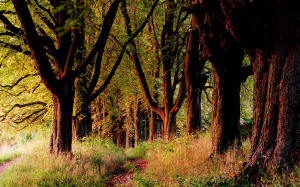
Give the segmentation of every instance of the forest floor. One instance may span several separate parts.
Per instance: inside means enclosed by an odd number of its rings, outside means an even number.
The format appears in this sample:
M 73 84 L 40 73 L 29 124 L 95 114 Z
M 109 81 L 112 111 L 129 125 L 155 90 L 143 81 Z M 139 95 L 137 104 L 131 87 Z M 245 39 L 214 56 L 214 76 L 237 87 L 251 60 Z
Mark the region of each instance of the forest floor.
M 20 158 L 21 157 L 16 157 L 18 158 L 15 158 L 9 161 L 2 164 L 0 164 L 0 175 L 10 166 L 17 162 Z
M 115 186 L 120 185 L 133 186 L 132 182 L 133 174 L 137 171 L 143 171 L 147 168 L 148 164 L 148 161 L 142 158 L 137 158 L 135 159 L 129 160 L 129 164 L 133 166 L 131 169 L 127 170 L 124 167 L 124 165 L 120 166 L 120 167 L 117 172 L 117 174 L 113 175 L 110 179 L 107 184 L 109 186 Z

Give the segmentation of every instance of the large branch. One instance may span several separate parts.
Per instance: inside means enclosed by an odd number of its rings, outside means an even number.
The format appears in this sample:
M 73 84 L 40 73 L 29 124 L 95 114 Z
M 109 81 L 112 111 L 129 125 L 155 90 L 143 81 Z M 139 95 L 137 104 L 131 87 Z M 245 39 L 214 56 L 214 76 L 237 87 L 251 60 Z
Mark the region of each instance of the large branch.
M 186 95 L 185 82 L 184 76 L 182 72 L 181 86 L 180 84 L 180 86 L 178 95 L 175 103 L 170 111 L 170 113 L 177 113 L 179 110 L 184 100 Z
M 23 31 L 19 28 L 15 26 L 11 23 L 6 16 L 4 16 L 5 11 L 0 11 L 0 19 L 4 25 L 4 28 L 12 32 L 17 35 L 23 35 Z
M 100 44 L 102 45 L 98 46 L 97 57 L 93 75 L 92 80 L 88 89 L 88 93 L 92 94 L 92 93 L 94 90 L 98 81 L 100 75 L 102 59 L 104 51 L 107 41 L 108 37 L 112 27 L 113 23 L 115 19 L 118 8 L 121 1 L 115 1 L 111 6 L 109 10 L 104 19 L 103 28 L 103 29 L 98 39 Z
M 19 84 L 20 82 L 28 77 L 32 76 L 36 76 L 39 74 L 29 74 L 25 75 L 21 77 L 15 82 L 9 85 L 1 85 L 0 83 L 0 87 L 5 88 L 11 89 Z
M 146 101 L 153 111 L 154 110 L 157 114 L 161 114 L 162 113 L 162 109 L 159 108 L 158 105 L 153 99 L 150 92 L 145 75 L 142 69 L 140 59 L 138 54 L 137 51 L 136 42 L 135 44 L 134 38 L 131 42 L 132 48 L 133 46 L 132 54 L 132 58 L 131 58 L 135 66 L 135 68 L 137 72 L 140 84 L 142 88 Z M 126 1 L 124 0 L 122 3 L 121 7 L 126 29 L 128 36 L 132 36 L 131 23 L 130 18 L 127 12 Z M 158 2 L 158 0 L 154 2 L 154 4 L 151 11 L 154 11 L 154 9 Z
M 101 60 L 107 40 L 108 37 L 111 29 L 111 27 L 115 18 L 117 10 L 118 10 L 119 4 L 122 0 L 115 0 L 111 5 L 109 10 L 106 16 L 105 17 L 102 28 L 103 28 L 93 48 L 87 57 L 84 61 L 74 72 L 75 76 L 84 72 L 85 72 L 86 68 L 92 61 L 98 52 L 99 59 L 97 60 Z M 98 62 L 99 63 L 102 61 Z
M 42 10 L 48 14 L 48 15 L 52 20 L 56 25 L 56 20 L 52 13 L 51 13 L 50 9 L 47 8 L 38 3 L 38 0 L 34 0 L 37 6 Z
M 159 0 L 156 0 L 156 1 L 152 7 L 146 18 L 139 28 L 132 34 L 130 38 L 126 41 L 122 47 L 121 51 L 117 60 L 112 69 L 110 73 L 103 84 L 91 97 L 90 102 L 94 100 L 99 94 L 101 94 L 108 85 L 109 84 L 119 65 L 125 52 L 126 52 L 126 47 L 133 42 L 135 37 L 144 29 L 147 23 L 152 15 L 157 4 Z
M 39 35 L 38 35 L 33 21 L 27 5 L 25 1 L 26 0 L 12 0 L 12 2 L 14 6 L 19 19 L 23 29 L 25 39 L 31 51 L 33 57 L 35 61 L 35 65 L 39 72 L 41 77 L 47 88 L 51 90 L 51 92 L 55 93 L 60 89 L 57 89 L 57 81 L 54 74 L 44 48 L 40 47 L 42 46 L 40 41 L 39 40 Z
M 12 121 L 16 124 L 18 124 L 22 123 L 31 118 L 35 115 L 41 113 L 41 112 L 47 110 L 43 108 L 41 109 L 39 109 L 34 111 L 30 114 L 21 119 L 19 119 Z
M 4 121 L 8 114 L 16 108 L 22 108 L 36 105 L 40 105 L 45 107 L 45 106 L 48 104 L 40 101 L 36 101 L 38 102 L 32 102 L 24 104 L 16 104 L 14 105 L 7 111 L 2 115 L 0 117 L 0 121 Z
M 23 51 L 22 47 L 20 45 L 16 45 L 8 43 L 1 41 L 0 42 L 0 47 L 3 47 L 14 51 L 17 52 L 23 53 L 24 55 L 31 56 L 31 52 L 29 51 Z
M 20 131 L 24 129 L 36 121 L 42 116 L 47 113 L 47 111 L 45 108 L 41 113 L 31 120 L 30 123 L 27 124 L 23 127 L 17 130 Z

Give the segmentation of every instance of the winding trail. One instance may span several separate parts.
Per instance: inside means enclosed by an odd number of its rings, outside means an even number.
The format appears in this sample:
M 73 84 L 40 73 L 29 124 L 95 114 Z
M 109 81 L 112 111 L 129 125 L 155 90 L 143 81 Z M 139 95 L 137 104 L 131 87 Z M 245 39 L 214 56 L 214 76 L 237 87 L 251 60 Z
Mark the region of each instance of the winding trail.
M 17 162 L 20 158 L 21 157 L 17 157 L 9 161 L 2 164 L 0 164 L 0 175 L 10 166 Z
M 130 171 L 125 171 L 112 176 L 109 181 L 108 180 L 107 186 L 111 187 L 116 186 L 124 186 L 124 185 L 128 187 L 130 186 L 134 186 L 131 184 L 131 180 L 133 177 L 134 170 L 128 170 Z M 135 169 L 142 171 L 146 169 L 148 165 L 148 161 L 142 158 L 137 158 L 139 159 L 134 159 L 129 161 L 131 165 L 132 164 L 135 165 Z

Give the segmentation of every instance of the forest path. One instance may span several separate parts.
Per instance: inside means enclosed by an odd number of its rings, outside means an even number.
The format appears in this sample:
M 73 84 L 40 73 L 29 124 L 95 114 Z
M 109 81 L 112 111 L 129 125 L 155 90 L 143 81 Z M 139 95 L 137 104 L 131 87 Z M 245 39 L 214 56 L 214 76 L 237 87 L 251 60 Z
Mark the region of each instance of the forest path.
M 148 164 L 148 161 L 142 158 L 136 158 L 138 159 L 129 160 L 129 163 L 133 165 L 134 165 L 134 169 L 130 169 L 129 171 L 125 171 L 112 176 L 108 182 L 107 185 L 110 186 L 124 186 L 124 185 L 128 187 L 130 186 L 134 186 L 131 183 L 131 178 L 132 180 L 135 169 L 140 170 L 138 171 L 143 171 L 147 168 Z
M 21 157 L 17 157 L 9 161 L 2 164 L 0 164 L 0 175 L 10 166 L 17 162 L 20 158 Z

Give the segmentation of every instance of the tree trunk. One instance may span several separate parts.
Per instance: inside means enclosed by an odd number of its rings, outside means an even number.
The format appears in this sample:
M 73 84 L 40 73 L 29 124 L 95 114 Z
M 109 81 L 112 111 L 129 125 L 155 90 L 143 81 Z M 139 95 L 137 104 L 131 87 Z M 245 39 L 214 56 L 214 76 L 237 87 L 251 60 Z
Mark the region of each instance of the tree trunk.
M 139 145 L 139 122 L 140 106 L 140 102 L 137 98 L 134 104 L 134 110 L 133 123 L 135 131 L 135 147 Z
M 188 31 L 187 44 L 187 50 L 185 58 L 185 72 L 184 72 L 186 88 L 187 98 L 186 103 L 187 101 L 187 135 L 193 134 L 200 130 L 202 126 L 201 119 L 201 96 L 203 88 L 207 80 L 207 77 L 201 74 L 203 70 L 205 63 L 204 59 L 200 60 L 200 55 L 199 57 L 200 50 L 199 31 L 196 29 L 191 29 Z
M 165 117 L 163 119 L 163 123 L 161 131 L 162 131 L 162 137 L 164 141 L 166 141 L 170 140 L 171 123 L 172 121 L 171 117 L 172 117 L 170 113 L 169 115 L 165 115 Z
M 150 110 L 150 114 L 149 125 L 149 141 L 152 142 L 153 142 L 154 138 L 154 127 L 155 123 L 156 115 L 153 111 L 154 110 Z
M 270 169 L 275 166 L 282 166 L 285 164 L 294 164 L 300 161 L 300 97 L 300 46 L 284 46 L 282 41 L 277 47 L 278 47 L 275 53 L 269 53 L 266 51 L 257 51 L 253 64 L 254 74 L 254 114 L 252 142 L 251 152 L 246 166 L 246 170 L 251 170 L 256 172 L 259 166 L 268 169 Z
M 226 25 L 231 33 L 247 52 L 252 62 L 254 77 L 254 99 L 253 119 L 252 142 L 250 154 L 248 162 L 244 171 L 255 174 L 259 172 L 259 168 L 268 169 L 289 165 L 293 166 L 299 162 L 300 148 L 300 125 L 299 121 L 300 105 L 300 56 L 299 47 L 300 43 L 299 38 L 300 33 L 299 26 L 299 12 L 295 1 L 263 1 L 243 2 L 237 1 L 221 0 L 221 6 L 226 18 Z
M 72 136 L 74 140 L 77 140 L 82 138 L 91 134 L 92 128 L 92 123 L 91 114 L 89 110 L 86 110 L 83 118 L 81 116 L 75 117 L 73 117 L 72 130 Z
M 50 143 L 49 152 L 57 155 L 60 154 L 70 154 L 72 151 L 72 123 L 73 103 L 73 99 L 74 99 L 73 95 L 72 84 L 65 83 L 65 89 L 66 90 L 62 91 L 64 95 L 62 96 L 52 95 L 53 103 L 53 111 L 52 126 L 52 130 L 50 139 Z
M 118 119 L 116 123 L 116 143 L 117 147 L 119 147 L 120 149 L 121 145 L 121 126 L 122 120 Z
M 224 153 L 229 147 L 234 145 L 235 143 L 239 143 L 240 139 L 239 127 L 240 113 L 240 81 L 238 76 L 236 76 L 240 74 L 239 69 L 241 68 L 232 66 L 231 72 L 228 68 L 226 73 L 223 68 L 218 70 L 216 67 L 213 67 L 213 77 L 214 75 L 212 106 L 212 118 L 211 125 L 212 137 L 212 141 L 213 151 L 220 154 Z

